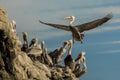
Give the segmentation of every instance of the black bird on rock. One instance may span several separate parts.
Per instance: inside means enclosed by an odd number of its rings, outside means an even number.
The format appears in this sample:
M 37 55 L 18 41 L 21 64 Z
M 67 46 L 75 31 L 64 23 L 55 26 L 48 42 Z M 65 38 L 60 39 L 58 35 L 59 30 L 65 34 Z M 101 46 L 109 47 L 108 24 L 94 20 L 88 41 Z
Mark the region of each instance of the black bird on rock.
M 54 65 L 57 64 L 62 61 L 63 57 L 63 56 L 66 52 L 67 44 L 68 46 L 68 41 L 64 41 L 66 42 L 63 42 L 63 44 L 61 48 L 60 49 L 56 49 L 52 52 L 49 53 L 49 54 L 51 57 L 53 61 Z
M 82 43 L 83 38 L 84 36 L 83 32 L 97 27 L 103 24 L 108 21 L 112 18 L 112 14 L 111 13 L 109 14 L 104 17 L 90 22 L 79 25 L 73 25 L 73 23 L 75 19 L 75 17 L 73 16 L 67 17 L 63 19 L 65 20 L 69 20 L 70 22 L 70 24 L 68 25 L 55 24 L 51 23 L 47 23 L 39 20 L 40 23 L 50 26 L 56 28 L 61 29 L 67 31 L 71 31 L 72 33 L 73 42 L 74 44 L 74 40 L 79 41 Z
M 73 58 L 72 57 L 71 53 L 72 51 L 72 47 L 73 43 L 72 40 L 69 40 L 68 43 L 68 53 L 64 60 L 65 68 L 69 67 L 73 72 L 75 67 L 75 62 Z
M 28 46 L 29 48 L 28 43 L 28 36 L 27 32 L 22 32 L 23 40 L 24 41 L 23 45 L 21 49 L 22 51 L 27 52 Z
M 32 39 L 30 44 L 29 47 L 33 46 L 31 47 L 33 47 L 37 45 L 38 43 L 38 39 L 36 37 Z

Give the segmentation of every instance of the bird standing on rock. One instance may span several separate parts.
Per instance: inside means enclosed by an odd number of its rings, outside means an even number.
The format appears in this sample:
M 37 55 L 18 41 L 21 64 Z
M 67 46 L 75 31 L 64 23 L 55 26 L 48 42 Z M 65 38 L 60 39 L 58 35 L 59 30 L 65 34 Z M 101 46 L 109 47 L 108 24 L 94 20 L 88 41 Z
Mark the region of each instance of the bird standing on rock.
M 23 40 L 24 42 L 22 47 L 21 50 L 27 52 L 28 46 L 28 36 L 27 32 L 22 32 Z
M 65 59 L 64 60 L 65 67 L 69 67 L 73 72 L 75 67 L 75 62 L 72 57 L 71 54 L 73 41 L 72 40 L 68 40 L 70 41 L 67 41 L 68 45 L 68 53 Z
M 29 47 L 33 47 L 37 45 L 38 43 L 38 39 L 36 37 L 32 39 L 30 44 Z
M 27 32 L 22 32 L 22 33 L 24 44 L 27 44 L 28 46 L 28 36 Z
M 43 40 L 41 43 L 41 45 L 42 53 L 44 51 L 45 43 Z
M 85 52 L 81 51 L 83 52 L 80 52 L 80 54 L 78 56 L 75 60 L 76 61 L 78 61 L 78 64 L 81 64 L 81 62 L 85 70 L 86 69 L 87 69 L 86 63 Z
M 68 44 L 68 42 L 66 41 L 64 42 L 63 43 L 63 44 L 61 48 L 60 49 L 56 49 L 52 52 L 49 53 L 49 55 L 50 55 L 52 59 L 54 64 L 57 64 L 62 61 L 63 57 L 63 56 L 66 52 L 66 48 Z
M 12 32 L 16 33 L 16 21 L 14 20 L 13 19 L 11 24 L 10 22 L 11 29 L 12 27 Z

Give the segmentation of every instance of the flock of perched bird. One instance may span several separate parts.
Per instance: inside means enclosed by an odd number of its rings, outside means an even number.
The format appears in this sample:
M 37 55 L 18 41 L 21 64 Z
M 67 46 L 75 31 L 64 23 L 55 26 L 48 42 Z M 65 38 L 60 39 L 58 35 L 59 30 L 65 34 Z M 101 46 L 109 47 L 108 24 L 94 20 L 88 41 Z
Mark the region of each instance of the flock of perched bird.
M 87 67 L 86 63 L 85 52 L 81 51 L 75 60 L 72 58 L 71 53 L 74 42 L 74 40 L 79 41 L 82 43 L 83 43 L 83 40 L 84 36 L 83 32 L 97 27 L 100 25 L 101 25 L 106 22 L 112 18 L 112 14 L 109 14 L 104 17 L 100 19 L 95 20 L 90 22 L 79 25 L 76 25 L 76 27 L 73 23 L 75 19 L 75 17 L 73 16 L 68 17 L 64 18 L 64 20 L 68 20 L 70 21 L 69 25 L 63 25 L 59 24 L 47 23 L 39 20 L 40 23 L 56 28 L 61 29 L 66 31 L 70 31 L 72 34 L 72 39 L 67 41 L 63 42 L 62 47 L 59 49 L 57 49 L 53 51 L 48 54 L 47 53 L 47 48 L 44 47 L 45 43 L 43 40 L 39 46 L 38 41 L 38 39 L 37 38 L 33 38 L 30 43 L 29 45 L 28 40 L 28 36 L 27 32 L 22 32 L 23 38 L 23 45 L 21 49 L 23 51 L 27 53 L 29 53 L 29 51 L 35 47 L 39 48 L 41 51 L 42 56 L 40 57 L 44 57 L 41 59 L 45 61 L 40 61 L 47 64 L 50 64 L 50 66 L 54 66 L 58 64 L 58 63 L 62 61 L 63 56 L 66 52 L 67 48 L 68 49 L 68 53 L 64 60 L 65 67 L 69 67 L 72 71 L 74 71 L 76 67 L 76 62 L 78 62 L 77 65 L 79 65 L 81 67 L 82 64 L 82 70 L 87 71 Z M 10 24 L 12 28 L 12 31 L 16 33 L 16 22 L 13 20 L 11 24 Z
M 43 40 L 40 45 L 39 43 L 38 45 L 38 39 L 37 38 L 33 38 L 28 46 L 28 34 L 25 32 L 21 33 L 23 34 L 23 38 L 24 42 L 22 47 L 21 50 L 29 54 L 30 50 L 34 48 L 35 47 L 36 47 L 43 52 L 41 52 L 43 59 L 41 60 L 46 60 L 45 63 L 47 60 L 47 65 L 51 66 L 55 66 L 56 65 L 60 62 L 62 62 L 63 55 L 65 54 L 67 49 L 68 49 L 68 53 L 65 59 L 64 60 L 65 66 L 71 68 L 69 69 L 74 70 L 75 66 L 75 62 L 79 61 L 78 62 L 78 64 L 83 64 L 83 68 L 86 69 L 87 68 L 86 64 L 86 60 L 84 54 L 85 56 L 85 52 L 81 51 L 83 52 L 80 52 L 80 53 L 76 59 L 74 60 L 71 55 L 72 50 L 73 42 L 74 41 L 70 40 L 63 42 L 63 44 L 61 48 L 59 49 L 57 49 L 47 54 L 47 48 L 45 48 L 45 43 Z M 40 61 L 43 62 L 44 64 L 44 61 Z M 45 57 L 46 56 L 48 57 Z

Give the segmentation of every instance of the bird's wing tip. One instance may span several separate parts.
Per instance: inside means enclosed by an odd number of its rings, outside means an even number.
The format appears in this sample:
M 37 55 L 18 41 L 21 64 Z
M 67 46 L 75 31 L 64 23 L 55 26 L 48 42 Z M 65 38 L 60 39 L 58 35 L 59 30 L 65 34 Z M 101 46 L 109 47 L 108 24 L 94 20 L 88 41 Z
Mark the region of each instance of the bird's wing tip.
M 105 16 L 110 19 L 113 17 L 113 13 L 112 12 L 108 14 Z
M 39 20 L 40 23 L 43 23 L 41 22 L 43 21 Z
M 46 23 L 40 20 L 39 21 L 40 23 L 44 24 Z

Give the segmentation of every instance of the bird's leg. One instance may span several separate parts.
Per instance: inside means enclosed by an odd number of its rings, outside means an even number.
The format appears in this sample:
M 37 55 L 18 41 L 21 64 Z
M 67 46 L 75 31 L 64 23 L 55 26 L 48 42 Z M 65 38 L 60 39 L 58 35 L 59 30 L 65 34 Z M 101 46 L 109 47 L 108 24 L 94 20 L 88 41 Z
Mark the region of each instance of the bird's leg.
M 84 34 L 81 34 L 81 45 L 83 42 Z
M 84 42 L 82 41 L 83 39 L 83 34 L 79 33 L 81 44 Z
M 83 44 L 83 41 L 81 39 L 81 44 Z
M 72 39 L 74 45 L 74 34 L 72 32 Z
M 74 43 L 74 36 L 73 38 L 73 45 Z

